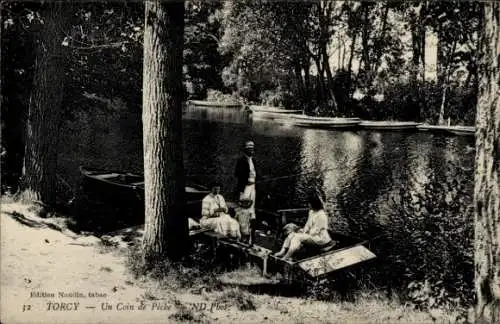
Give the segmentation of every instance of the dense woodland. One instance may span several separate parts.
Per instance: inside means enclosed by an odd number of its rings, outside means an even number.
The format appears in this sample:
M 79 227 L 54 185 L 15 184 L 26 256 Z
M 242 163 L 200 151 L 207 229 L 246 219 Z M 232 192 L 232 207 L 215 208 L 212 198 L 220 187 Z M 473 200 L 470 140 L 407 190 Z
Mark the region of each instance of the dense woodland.
M 154 261 L 156 257 L 184 252 L 173 248 L 172 240 L 181 241 L 187 238 L 186 219 L 178 215 L 183 203 L 184 173 L 182 161 L 182 102 L 189 99 L 234 100 L 305 109 L 309 113 L 334 116 L 357 116 L 367 119 L 393 119 L 471 124 L 476 120 L 476 167 L 474 201 L 475 221 L 475 275 L 478 318 L 493 322 L 500 318 L 498 278 L 499 167 L 498 35 L 500 9 L 496 3 L 460 2 L 333 2 L 320 0 L 303 2 L 241 1 L 223 2 L 211 1 L 163 2 L 159 1 L 139 2 L 1 2 L 2 132 L 2 186 L 20 187 L 22 196 L 45 206 L 56 204 L 57 150 L 60 125 L 64 121 L 78 118 L 76 112 L 80 109 L 98 113 L 95 100 L 120 99 L 124 107 L 143 115 L 146 201 L 145 256 Z M 427 34 L 436 34 L 436 80 L 427 79 Z
M 234 100 L 303 109 L 310 113 L 337 116 L 356 116 L 366 119 L 391 119 L 425 121 L 432 123 L 473 124 L 478 86 L 478 54 L 480 7 L 477 2 L 339 2 L 317 1 L 298 2 L 246 1 L 186 1 L 185 6 L 185 24 L 183 58 L 184 99 Z M 96 99 L 122 102 L 122 108 L 141 113 L 144 16 L 144 5 L 140 2 L 101 1 L 80 3 L 66 10 L 61 42 L 63 58 L 59 67 L 65 67 L 63 83 L 56 85 L 61 94 L 63 119 L 76 118 L 79 109 L 97 110 Z M 3 92 L 2 125 L 6 140 L 1 142 L 7 153 L 5 169 L 13 171 L 14 177 L 18 177 L 24 139 L 23 132 L 35 72 L 37 35 L 45 19 L 40 3 L 3 1 L 2 10 L 2 88 Z M 435 77 L 426 77 L 426 40 L 428 35 L 436 35 Z

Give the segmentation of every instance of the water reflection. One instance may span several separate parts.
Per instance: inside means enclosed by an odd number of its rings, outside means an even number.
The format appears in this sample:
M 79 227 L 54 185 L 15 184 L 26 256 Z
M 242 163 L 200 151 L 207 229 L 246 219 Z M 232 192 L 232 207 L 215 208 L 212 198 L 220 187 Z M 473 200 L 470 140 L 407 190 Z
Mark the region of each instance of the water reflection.
M 227 123 L 245 124 L 249 123 L 251 119 L 249 113 L 243 109 L 237 108 L 212 107 L 208 108 L 204 107 L 188 106 L 184 109 L 183 120 L 198 120 L 215 121 Z
M 394 199 L 397 207 L 400 190 L 422 195 L 426 185 L 447 182 L 453 186 L 457 182 L 466 188 L 466 193 L 457 193 L 456 201 L 465 206 L 470 206 L 473 188 L 474 146 L 473 139 L 433 135 L 429 133 L 366 132 L 343 132 L 309 129 L 280 125 L 267 121 L 250 121 L 245 111 L 221 108 L 193 108 L 184 114 L 184 159 L 189 181 L 207 185 L 214 180 L 222 181 L 224 194 L 229 199 L 236 199 L 234 172 L 235 162 L 240 154 L 243 143 L 250 139 L 256 143 L 255 162 L 258 171 L 257 194 L 257 207 L 273 211 L 278 209 L 303 206 L 310 188 L 318 187 L 326 196 L 333 228 L 363 238 L 372 238 L 381 233 L 387 233 L 395 228 L 385 221 L 390 213 L 398 218 L 389 202 Z M 84 165 L 123 170 L 142 170 L 142 129 L 140 115 L 97 115 L 83 112 L 74 122 L 68 122 L 64 127 L 60 145 L 59 174 L 69 182 L 77 183 L 79 165 Z M 390 249 L 401 257 L 409 252 L 400 250 L 398 243 L 387 240 L 379 250 L 386 252 Z M 394 273 L 394 278 L 383 276 L 383 281 L 397 282 L 403 275 Z M 381 268 L 383 272 L 395 265 L 387 262 L 387 268 Z M 379 259 L 384 259 L 382 252 Z
M 251 139 L 256 143 L 255 161 L 258 168 L 257 200 L 258 208 L 274 209 L 304 206 L 307 191 L 316 186 L 323 191 L 331 208 L 331 214 L 344 219 L 352 232 L 364 233 L 372 226 L 382 224 L 389 207 L 388 200 L 397 196 L 400 189 L 421 193 L 424 185 L 434 175 L 439 182 L 456 176 L 473 181 L 474 152 L 470 148 L 473 144 L 469 139 L 458 137 L 445 137 L 424 133 L 412 133 L 344 132 L 309 129 L 280 125 L 267 121 L 251 121 L 244 110 L 225 108 L 192 108 L 188 108 L 184 117 L 184 156 L 186 172 L 190 181 L 205 184 L 217 179 L 223 183 L 225 193 L 230 199 L 235 197 L 234 167 L 244 141 Z M 76 121 L 65 124 L 60 150 L 60 174 L 69 182 L 78 180 L 78 165 L 84 165 L 133 171 L 142 169 L 142 128 L 140 115 L 113 115 L 81 113 Z
M 364 141 L 362 137 L 355 133 L 351 132 L 336 132 L 320 130 L 306 129 L 302 135 L 303 140 L 302 145 L 300 166 L 303 174 L 299 181 L 297 193 L 302 195 L 311 188 L 316 187 L 325 195 L 326 201 L 332 208 L 335 208 L 337 196 L 340 192 L 352 179 L 356 173 L 364 148 Z

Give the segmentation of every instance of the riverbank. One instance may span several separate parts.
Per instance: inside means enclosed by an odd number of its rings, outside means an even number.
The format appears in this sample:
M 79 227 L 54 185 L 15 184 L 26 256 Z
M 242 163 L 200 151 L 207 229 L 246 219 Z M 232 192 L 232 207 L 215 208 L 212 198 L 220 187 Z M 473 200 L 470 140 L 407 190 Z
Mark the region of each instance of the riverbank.
M 1 310 L 1 323 L 137 323 L 194 322 L 247 323 L 278 322 L 301 323 L 414 323 L 455 322 L 458 314 L 436 310 L 429 312 L 415 310 L 374 294 L 362 294 L 353 302 L 325 302 L 296 297 L 288 297 L 251 293 L 240 285 L 264 282 L 255 268 L 245 268 L 220 274 L 215 278 L 209 273 L 201 276 L 199 270 L 190 272 L 185 267 L 177 270 L 187 272 L 155 279 L 150 276 L 134 275 L 130 268 L 129 247 L 125 244 L 110 245 L 111 237 L 104 241 L 92 235 L 78 235 L 66 229 L 64 217 L 43 219 L 37 216 L 37 209 L 31 205 L 2 201 L 1 212 Z M 184 285 L 177 280 L 181 278 L 190 283 Z M 217 289 L 213 289 L 215 282 L 219 283 Z

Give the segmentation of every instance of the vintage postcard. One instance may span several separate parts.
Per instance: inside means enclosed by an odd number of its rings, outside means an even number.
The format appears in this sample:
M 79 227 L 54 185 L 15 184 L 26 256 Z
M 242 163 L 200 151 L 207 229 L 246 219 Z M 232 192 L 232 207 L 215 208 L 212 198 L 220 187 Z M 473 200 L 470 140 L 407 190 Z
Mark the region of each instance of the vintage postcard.
M 98 1 L 1 1 L 1 134 L 1 323 L 406 323 L 465 322 L 474 303 L 474 180 L 476 103 L 479 93 L 479 61 L 483 2 L 383 1 Z

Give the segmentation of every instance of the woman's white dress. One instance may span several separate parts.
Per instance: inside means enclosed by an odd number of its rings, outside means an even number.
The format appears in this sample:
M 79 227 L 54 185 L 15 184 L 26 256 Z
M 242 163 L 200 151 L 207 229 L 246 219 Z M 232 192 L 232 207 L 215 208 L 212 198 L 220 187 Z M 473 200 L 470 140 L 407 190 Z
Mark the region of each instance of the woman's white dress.
M 229 215 L 227 214 L 227 206 L 223 196 L 219 194 L 215 195 L 210 192 L 202 201 L 202 217 L 200 220 L 201 227 L 209 229 L 224 236 L 236 238 L 240 238 L 241 235 L 238 221 L 234 219 Z M 215 209 L 224 208 L 226 212 L 216 212 Z

